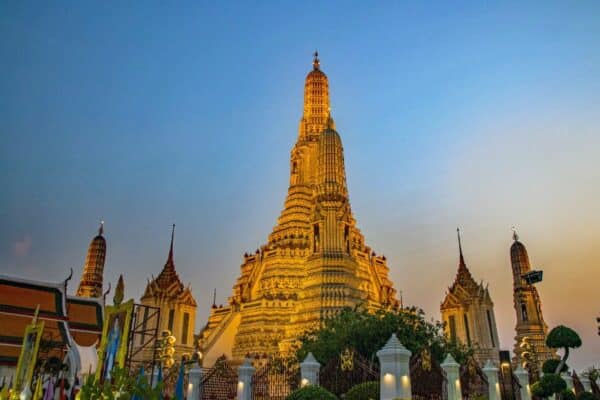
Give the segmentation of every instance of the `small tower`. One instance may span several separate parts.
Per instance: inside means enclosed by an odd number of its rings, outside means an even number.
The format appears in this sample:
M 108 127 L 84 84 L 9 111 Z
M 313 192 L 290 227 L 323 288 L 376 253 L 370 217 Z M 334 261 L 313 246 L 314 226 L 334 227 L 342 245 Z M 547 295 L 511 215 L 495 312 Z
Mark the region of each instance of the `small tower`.
M 510 248 L 511 265 L 513 276 L 513 284 L 514 306 L 516 313 L 516 331 L 514 351 L 515 357 L 514 362 L 519 363 L 532 373 L 536 373 L 540 370 L 542 363 L 548 359 L 556 358 L 556 354 L 544 344 L 548 329 L 543 317 L 540 298 L 536 288 L 524 280 L 522 276 L 531 270 L 527 249 L 514 231 L 513 236 L 513 243 Z
M 106 251 L 106 241 L 103 235 L 103 230 L 104 222 L 102 221 L 97 235 L 92 240 L 89 245 L 83 272 L 76 295 L 80 297 L 88 297 L 97 298 L 102 296 L 103 284 L 103 272 L 105 263 Z
M 181 281 L 175 269 L 174 258 L 174 235 L 175 225 L 173 225 L 170 246 L 167 260 L 158 277 L 152 279 L 147 285 L 144 293 L 140 300 L 142 305 L 160 308 L 160 319 L 158 323 L 159 333 L 168 329 L 176 339 L 175 347 L 176 353 L 175 357 L 179 359 L 185 353 L 192 353 L 195 348 L 194 338 L 195 316 L 197 304 L 192 294 L 190 287 L 185 287 Z M 147 321 L 147 316 L 138 315 L 138 321 Z M 144 357 L 149 360 L 152 356 L 151 352 L 145 352 Z M 143 334 L 136 346 L 142 346 Z
M 473 348 L 475 358 L 482 367 L 488 360 L 499 362 L 499 343 L 494 311 L 494 305 L 491 299 L 488 288 L 476 283 L 466 265 L 463 255 L 459 228 L 457 229 L 459 253 L 459 261 L 458 270 L 455 281 L 448 291 L 440 307 L 442 318 L 445 324 L 445 333 L 450 338 Z

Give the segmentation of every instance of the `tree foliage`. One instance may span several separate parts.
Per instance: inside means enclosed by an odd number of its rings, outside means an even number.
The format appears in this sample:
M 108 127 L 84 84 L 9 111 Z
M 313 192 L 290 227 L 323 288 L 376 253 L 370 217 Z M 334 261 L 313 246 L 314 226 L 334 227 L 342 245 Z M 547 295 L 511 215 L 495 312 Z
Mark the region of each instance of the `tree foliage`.
M 531 390 L 532 394 L 539 397 L 546 398 L 556 394 L 562 393 L 563 391 L 567 389 L 567 385 L 565 381 L 559 375 L 551 373 L 552 374 L 546 374 L 540 378 L 540 380 L 532 385 Z
M 347 400 L 376 400 L 380 399 L 380 383 L 377 381 L 372 381 L 368 382 L 365 382 L 354 386 L 345 394 L 344 399 Z
M 596 396 L 593 393 L 585 391 L 584 392 L 580 392 L 576 397 L 576 400 L 597 400 Z
M 557 368 L 560 363 L 560 359 L 548 359 L 543 363 L 542 368 L 543 373 L 548 374 L 552 373 L 556 373 Z M 561 372 L 567 372 L 568 371 L 568 367 L 565 363 L 560 371 Z
M 555 372 L 557 374 L 562 371 L 564 364 L 565 366 L 569 355 L 569 349 L 581 347 L 582 343 L 580 336 L 572 329 L 562 325 L 559 325 L 551 330 L 546 339 L 547 346 L 551 348 L 563 348 L 564 350 L 563 358 L 557 366 Z
M 313 385 L 308 385 L 293 392 L 285 398 L 288 400 L 337 400 L 336 396 L 322 387 Z
M 82 387 L 79 395 L 81 400 L 129 400 L 136 396 L 140 398 L 151 400 L 157 400 L 162 399 L 161 393 L 163 388 L 163 382 L 158 384 L 153 389 L 145 377 L 130 376 L 125 369 L 115 368 L 111 371 L 112 381 L 106 381 L 102 384 L 96 381 L 94 376 L 90 375 Z
M 382 348 L 394 332 L 402 344 L 414 354 L 419 352 L 424 348 L 428 348 L 433 356 L 441 363 L 449 352 L 459 363 L 464 361 L 472 354 L 472 350 L 449 340 L 443 334 L 443 324 L 426 321 L 422 310 L 414 308 L 395 311 L 381 311 L 374 313 L 370 313 L 365 310 L 347 308 L 334 317 L 326 320 L 320 328 L 308 332 L 299 339 L 301 343 L 297 353 L 298 359 L 302 361 L 308 353 L 312 352 L 316 359 L 323 365 L 333 358 L 337 357 L 347 348 L 353 349 L 371 362 L 378 362 L 376 358 L 376 352 Z

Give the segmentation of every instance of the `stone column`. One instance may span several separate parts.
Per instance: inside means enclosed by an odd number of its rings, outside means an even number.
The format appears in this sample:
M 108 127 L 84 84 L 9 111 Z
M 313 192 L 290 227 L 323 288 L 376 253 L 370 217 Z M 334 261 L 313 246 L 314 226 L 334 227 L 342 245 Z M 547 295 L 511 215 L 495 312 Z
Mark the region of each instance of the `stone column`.
M 499 384 L 498 373 L 499 369 L 493 364 L 491 360 L 488 359 L 483 369 L 488 381 L 488 396 L 489 400 L 500 400 L 500 389 Z
M 516 376 L 521 387 L 520 392 L 521 400 L 531 400 L 531 393 L 529 383 L 529 374 L 527 370 L 523 369 L 520 364 L 514 372 L 515 376 Z
M 201 395 L 201 390 L 200 383 L 202 379 L 202 373 L 203 373 L 202 369 L 198 364 L 194 364 L 193 368 L 189 372 L 189 378 L 188 393 L 187 398 L 194 400 L 199 400 Z
M 448 354 L 441 366 L 444 371 L 446 375 L 447 381 L 447 390 L 448 400 L 462 400 L 462 396 L 460 382 L 460 377 L 459 370 L 460 366 L 454 359 L 451 354 Z
M 411 352 L 402 345 L 394 333 L 391 337 L 383 348 L 377 352 L 380 363 L 380 400 L 390 400 L 398 398 L 405 399 L 412 399 L 410 377 L 409 364 Z
M 301 373 L 301 387 L 308 385 L 319 385 L 318 376 L 320 367 L 320 363 L 314 358 L 313 354 L 309 352 L 309 353 L 305 359 L 300 365 Z
M 237 400 L 251 400 L 252 394 L 252 377 L 256 369 L 251 365 L 250 359 L 246 358 L 244 362 L 238 369 L 238 373 Z
M 591 383 L 590 379 L 582 376 L 581 378 L 580 376 L 580 380 L 586 392 L 592 392 Z

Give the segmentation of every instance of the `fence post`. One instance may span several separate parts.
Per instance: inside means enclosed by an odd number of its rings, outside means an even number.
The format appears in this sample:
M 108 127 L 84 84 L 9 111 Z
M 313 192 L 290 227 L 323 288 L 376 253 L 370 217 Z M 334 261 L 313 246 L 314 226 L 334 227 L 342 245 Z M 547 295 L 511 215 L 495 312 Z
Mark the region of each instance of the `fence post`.
M 316 360 L 310 351 L 304 361 L 300 364 L 301 374 L 301 387 L 308 385 L 319 385 L 318 376 L 320 367 L 320 363 Z
M 238 377 L 237 396 L 237 400 L 251 400 L 252 394 L 252 377 L 256 369 L 252 365 L 250 359 L 246 358 L 244 362 L 238 369 Z
M 462 400 L 462 395 L 461 391 L 459 370 L 460 366 L 454 359 L 451 354 L 448 354 L 441 366 L 446 374 L 447 382 L 447 390 L 448 400 Z
M 584 391 L 588 392 L 592 392 L 591 383 L 590 379 L 587 377 L 583 376 L 579 378 L 584 388 Z
M 385 346 L 376 353 L 380 361 L 380 400 L 390 400 L 398 398 L 405 399 L 412 399 L 409 364 L 411 352 L 402 345 L 395 334 L 392 334 Z
M 500 391 L 499 383 L 498 374 L 499 369 L 493 364 L 491 360 L 488 359 L 482 370 L 485 374 L 488 381 L 488 396 L 489 400 L 500 400 L 500 395 L 499 391 Z
M 521 400 L 531 400 L 531 395 L 529 383 L 529 374 L 527 370 L 523 369 L 520 363 L 516 369 L 515 369 L 514 373 L 517 378 L 520 385 L 521 386 L 520 391 Z
M 193 400 L 199 400 L 201 395 L 201 390 L 200 383 L 202 379 L 202 369 L 196 362 L 193 367 L 189 372 L 189 381 L 188 394 L 187 398 Z

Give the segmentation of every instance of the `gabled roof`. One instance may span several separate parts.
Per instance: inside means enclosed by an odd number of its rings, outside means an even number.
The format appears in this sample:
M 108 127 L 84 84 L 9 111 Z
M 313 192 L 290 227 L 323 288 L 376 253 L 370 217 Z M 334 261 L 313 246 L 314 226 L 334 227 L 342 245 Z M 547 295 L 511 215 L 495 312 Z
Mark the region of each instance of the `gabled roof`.
M 0 364 L 16 364 L 19 356 L 25 329 L 31 321 L 39 304 L 39 320 L 44 321 L 44 329 L 42 338 L 48 345 L 49 355 L 63 355 L 62 351 L 73 342 L 69 327 L 67 314 L 66 289 L 67 281 L 53 283 L 29 280 L 2 275 L 0 275 L 0 325 L 2 329 L 0 333 Z

